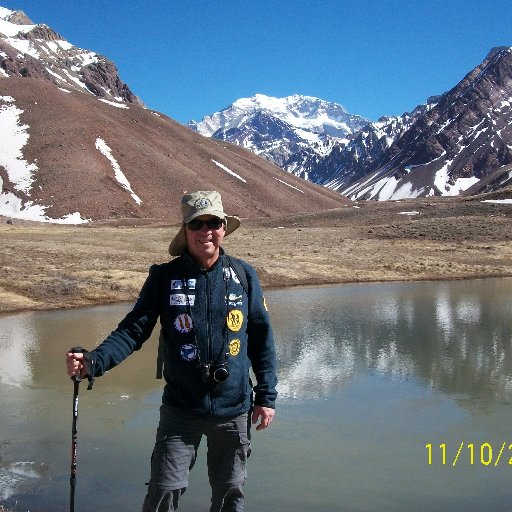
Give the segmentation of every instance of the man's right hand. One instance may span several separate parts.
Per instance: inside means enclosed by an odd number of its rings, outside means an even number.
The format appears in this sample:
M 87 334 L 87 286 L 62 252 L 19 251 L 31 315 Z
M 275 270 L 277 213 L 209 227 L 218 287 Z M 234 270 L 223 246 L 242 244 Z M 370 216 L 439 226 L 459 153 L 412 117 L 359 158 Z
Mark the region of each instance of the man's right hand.
M 66 362 L 67 372 L 70 377 L 80 376 L 80 378 L 86 378 L 86 371 L 83 363 L 84 355 L 83 353 L 71 352 L 66 352 Z

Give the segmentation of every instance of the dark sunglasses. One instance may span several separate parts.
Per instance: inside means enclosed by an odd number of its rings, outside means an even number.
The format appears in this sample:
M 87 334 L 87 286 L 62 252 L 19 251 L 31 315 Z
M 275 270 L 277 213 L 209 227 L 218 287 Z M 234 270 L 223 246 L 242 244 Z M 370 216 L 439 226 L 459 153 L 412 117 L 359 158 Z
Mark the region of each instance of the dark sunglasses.
M 192 231 L 198 231 L 202 229 L 205 224 L 209 230 L 217 230 L 221 228 L 224 223 L 223 219 L 214 218 L 212 219 L 204 220 L 194 219 L 187 223 L 188 228 Z

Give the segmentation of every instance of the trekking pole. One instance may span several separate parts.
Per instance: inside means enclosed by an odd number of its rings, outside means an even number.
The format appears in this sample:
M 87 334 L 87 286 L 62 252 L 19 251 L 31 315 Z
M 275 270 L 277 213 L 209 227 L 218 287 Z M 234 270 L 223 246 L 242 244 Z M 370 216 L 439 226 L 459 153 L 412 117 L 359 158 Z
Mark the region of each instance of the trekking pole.
M 71 376 L 74 384 L 73 403 L 73 412 L 72 435 L 71 465 L 70 488 L 70 512 L 74 512 L 75 490 L 76 484 L 77 462 L 77 430 L 78 408 L 79 385 L 81 381 L 80 375 Z M 75 353 L 83 353 L 83 349 L 79 347 L 70 348 L 70 352 Z

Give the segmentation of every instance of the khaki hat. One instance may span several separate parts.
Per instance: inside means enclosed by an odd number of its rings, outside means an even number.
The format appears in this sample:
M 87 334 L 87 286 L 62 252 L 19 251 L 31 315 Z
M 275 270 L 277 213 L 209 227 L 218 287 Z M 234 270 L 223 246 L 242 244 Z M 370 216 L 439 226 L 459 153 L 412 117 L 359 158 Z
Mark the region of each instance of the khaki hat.
M 239 217 L 226 215 L 224 212 L 220 194 L 215 191 L 196 191 L 198 192 L 188 193 L 183 195 L 181 201 L 181 207 L 183 220 L 183 224 L 181 228 L 169 245 L 169 253 L 173 256 L 178 256 L 182 254 L 187 247 L 185 228 L 185 224 L 197 217 L 204 215 L 212 215 L 224 220 L 226 224 L 225 236 L 236 230 L 240 225 L 240 221 Z

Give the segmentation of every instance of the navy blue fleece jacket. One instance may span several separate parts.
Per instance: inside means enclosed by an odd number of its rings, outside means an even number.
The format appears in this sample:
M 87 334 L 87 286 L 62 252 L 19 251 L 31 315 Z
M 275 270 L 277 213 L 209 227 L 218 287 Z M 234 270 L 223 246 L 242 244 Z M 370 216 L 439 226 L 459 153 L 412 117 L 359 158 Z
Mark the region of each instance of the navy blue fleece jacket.
M 187 253 L 168 263 L 152 266 L 147 279 L 133 308 L 116 328 L 91 354 L 95 376 L 100 376 L 120 363 L 148 339 L 159 317 L 161 322 L 160 351 L 163 362 L 163 375 L 166 382 L 162 402 L 199 414 L 223 417 L 240 414 L 249 411 L 251 403 L 274 408 L 276 396 L 276 355 L 271 325 L 260 285 L 254 268 L 240 259 L 248 281 L 247 295 L 236 273 L 229 265 L 227 256 L 221 250 L 221 256 L 209 270 L 201 269 Z M 207 381 L 201 376 L 200 365 L 225 363 L 230 374 L 224 382 Z M 251 366 L 256 378 L 254 387 L 248 374 Z

